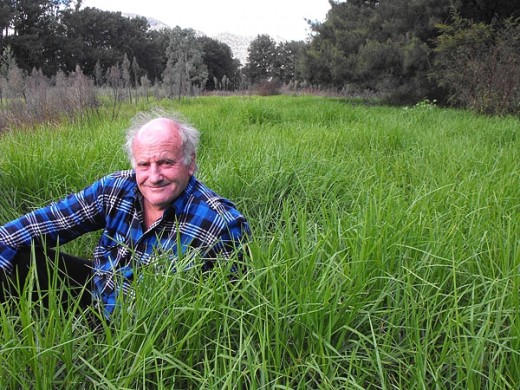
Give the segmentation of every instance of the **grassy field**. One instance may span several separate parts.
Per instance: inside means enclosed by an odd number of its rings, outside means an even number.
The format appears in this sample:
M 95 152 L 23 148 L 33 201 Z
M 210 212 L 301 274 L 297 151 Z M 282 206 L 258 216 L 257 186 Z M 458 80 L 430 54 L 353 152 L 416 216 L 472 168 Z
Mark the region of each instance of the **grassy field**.
M 325 97 L 208 97 L 176 102 L 161 102 L 161 106 L 180 112 L 202 132 L 198 177 L 221 194 L 233 200 L 250 221 L 254 235 L 250 248 L 250 272 L 235 285 L 225 283 L 225 266 L 204 282 L 187 273 L 170 274 L 158 266 L 147 269 L 133 301 L 125 302 L 114 323 L 97 332 L 90 331 L 84 314 L 72 309 L 64 313 L 55 304 L 45 311 L 36 300 L 22 299 L 14 306 L 0 306 L 0 388 L 13 389 L 85 388 L 108 389 L 192 388 L 237 389 L 517 389 L 520 384 L 520 120 L 512 118 L 483 118 L 467 112 L 441 109 L 425 104 L 406 109 L 363 105 Z M 101 112 L 80 124 L 12 132 L 0 136 L 0 223 L 80 188 L 109 172 L 129 167 L 121 147 L 124 131 L 137 108 L 127 106 L 116 121 Z M 97 237 L 94 233 L 65 246 L 68 252 L 89 256 Z

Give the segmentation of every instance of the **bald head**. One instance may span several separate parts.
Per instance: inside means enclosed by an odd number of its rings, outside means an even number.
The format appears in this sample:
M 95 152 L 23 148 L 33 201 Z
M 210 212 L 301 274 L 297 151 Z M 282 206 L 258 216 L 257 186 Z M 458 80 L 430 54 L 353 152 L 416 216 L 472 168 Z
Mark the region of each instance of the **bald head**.
M 178 133 L 178 127 L 179 127 L 177 122 L 169 118 L 162 117 L 158 117 L 147 122 L 138 130 L 136 135 L 140 134 L 144 132 L 152 132 L 156 131 L 167 130 Z
M 133 143 L 137 142 L 137 141 L 142 139 L 165 138 L 171 138 L 172 142 L 180 139 L 179 127 L 177 123 L 171 119 L 165 118 L 156 118 L 146 123 L 140 128 L 135 132 Z

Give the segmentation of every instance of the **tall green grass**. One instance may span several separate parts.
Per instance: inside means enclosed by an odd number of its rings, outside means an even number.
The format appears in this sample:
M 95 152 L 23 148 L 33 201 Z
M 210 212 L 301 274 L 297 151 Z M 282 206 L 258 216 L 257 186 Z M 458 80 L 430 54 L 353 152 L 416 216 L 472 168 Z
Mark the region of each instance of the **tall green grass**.
M 520 272 L 520 159 L 519 120 L 515 118 L 484 118 L 468 113 L 422 105 L 408 109 L 357 105 L 338 99 L 281 96 L 268 98 L 200 98 L 178 102 L 162 101 L 159 105 L 179 112 L 203 132 L 197 175 L 212 188 L 233 200 L 250 221 L 254 233 L 247 258 L 250 271 L 233 285 L 227 282 L 226 264 L 203 280 L 193 272 L 170 273 L 160 263 L 145 270 L 132 300 L 125 301 L 112 324 L 101 321 L 101 330 L 91 331 L 88 316 L 74 307 L 65 312 L 56 305 L 47 310 L 28 296 L 11 305 L 0 306 L 0 388 L 232 388 L 515 389 L 520 383 Z M 0 145 L 0 223 L 80 188 L 110 171 L 129 167 L 120 146 L 133 108 L 128 106 L 116 121 L 94 116 L 83 124 L 3 134 Z M 95 242 L 96 234 L 67 245 L 64 250 L 88 256 Z M 50 294 L 67 293 L 58 288 Z

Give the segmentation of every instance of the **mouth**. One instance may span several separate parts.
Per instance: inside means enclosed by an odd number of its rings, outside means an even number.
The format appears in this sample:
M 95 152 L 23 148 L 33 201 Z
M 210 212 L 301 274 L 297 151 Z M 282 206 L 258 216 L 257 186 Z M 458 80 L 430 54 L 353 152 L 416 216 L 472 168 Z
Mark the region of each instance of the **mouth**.
M 161 186 L 147 186 L 146 188 L 150 191 L 154 192 L 161 191 L 167 186 L 163 185 Z

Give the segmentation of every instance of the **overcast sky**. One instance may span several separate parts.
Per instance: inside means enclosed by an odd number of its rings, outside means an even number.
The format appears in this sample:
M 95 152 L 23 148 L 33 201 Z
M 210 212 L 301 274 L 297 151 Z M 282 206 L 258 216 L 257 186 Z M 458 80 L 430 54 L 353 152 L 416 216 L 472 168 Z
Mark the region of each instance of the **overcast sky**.
M 225 32 L 254 37 L 259 34 L 267 34 L 276 39 L 281 38 L 285 40 L 303 40 L 308 36 L 309 30 L 305 19 L 323 21 L 330 6 L 328 0 L 164 0 L 83 0 L 83 7 L 95 7 L 103 10 L 133 13 L 157 19 L 171 27 L 191 28 L 204 33 L 209 36 Z

